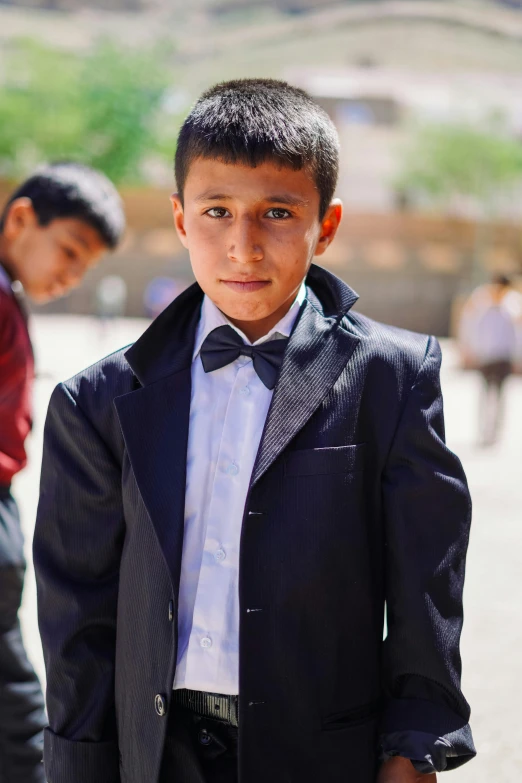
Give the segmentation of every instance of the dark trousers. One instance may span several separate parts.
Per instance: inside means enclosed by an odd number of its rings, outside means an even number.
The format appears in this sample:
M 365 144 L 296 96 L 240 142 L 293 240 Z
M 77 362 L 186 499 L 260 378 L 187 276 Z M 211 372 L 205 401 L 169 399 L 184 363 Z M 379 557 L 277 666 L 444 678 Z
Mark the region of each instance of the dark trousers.
M 44 783 L 45 779 L 42 761 L 43 728 L 46 724 L 43 695 L 36 675 L 27 657 L 23 644 L 18 617 L 18 612 L 21 602 L 25 569 L 23 553 L 23 539 L 16 505 L 8 490 L 0 489 L 0 783 Z
M 498 361 L 489 363 L 480 367 L 480 372 L 483 379 L 483 384 L 480 407 L 480 440 L 485 445 L 491 445 L 496 441 L 501 427 L 503 412 L 503 395 L 505 382 L 512 372 L 512 364 L 508 361 Z
M 199 716 L 177 705 L 172 705 L 168 719 L 167 735 L 159 783 L 238 783 L 237 760 L 238 729 L 221 721 Z

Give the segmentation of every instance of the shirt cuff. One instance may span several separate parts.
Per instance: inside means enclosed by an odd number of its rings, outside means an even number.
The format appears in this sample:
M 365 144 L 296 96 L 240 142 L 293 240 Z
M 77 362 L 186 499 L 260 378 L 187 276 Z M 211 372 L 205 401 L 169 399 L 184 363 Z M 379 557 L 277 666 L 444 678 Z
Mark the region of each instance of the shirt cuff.
M 420 700 L 393 700 L 383 718 L 380 739 L 380 761 L 386 761 L 395 755 L 410 759 L 417 772 L 426 774 L 455 769 L 473 758 L 476 754 L 471 730 L 466 720 L 447 708 Z

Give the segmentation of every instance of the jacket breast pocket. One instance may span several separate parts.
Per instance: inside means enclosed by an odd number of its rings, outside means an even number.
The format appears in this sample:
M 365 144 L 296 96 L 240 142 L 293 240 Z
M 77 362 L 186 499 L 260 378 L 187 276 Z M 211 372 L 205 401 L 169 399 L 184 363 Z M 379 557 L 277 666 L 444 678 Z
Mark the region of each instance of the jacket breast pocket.
M 363 470 L 365 458 L 366 443 L 345 446 L 298 450 L 286 453 L 284 465 L 284 471 L 286 476 L 306 476 L 330 474 L 345 474 Z

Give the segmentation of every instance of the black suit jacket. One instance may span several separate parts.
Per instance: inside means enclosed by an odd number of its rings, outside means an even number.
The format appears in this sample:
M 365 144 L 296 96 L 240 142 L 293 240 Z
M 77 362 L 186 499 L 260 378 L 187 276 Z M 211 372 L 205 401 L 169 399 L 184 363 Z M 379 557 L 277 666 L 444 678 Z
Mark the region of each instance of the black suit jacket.
M 467 722 L 470 710 L 460 691 L 461 600 L 471 504 L 461 464 L 445 445 L 439 377 L 440 351 L 435 339 L 384 326 L 349 311 L 357 297 L 342 281 L 314 266 L 307 278 L 308 294 L 288 344 L 254 468 L 243 521 L 240 561 L 240 728 L 239 763 L 241 783 L 373 783 L 379 755 L 408 754 L 430 769 L 426 756 L 441 767 L 455 767 L 475 753 Z M 167 720 L 155 712 L 157 694 L 169 702 L 175 670 L 177 637 L 176 613 L 184 521 L 185 478 L 193 341 L 203 293 L 196 284 L 181 295 L 129 350 L 117 352 L 55 389 L 46 426 L 40 501 L 34 544 L 41 632 L 47 669 L 49 728 L 46 733 L 45 760 L 49 783 L 141 783 L 158 780 Z M 385 602 L 388 634 L 382 642 Z

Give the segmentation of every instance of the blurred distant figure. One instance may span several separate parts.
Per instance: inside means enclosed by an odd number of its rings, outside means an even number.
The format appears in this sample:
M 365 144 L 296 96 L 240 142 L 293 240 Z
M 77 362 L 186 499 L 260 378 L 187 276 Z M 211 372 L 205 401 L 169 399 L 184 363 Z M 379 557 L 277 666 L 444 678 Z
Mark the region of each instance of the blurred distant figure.
M 180 282 L 173 278 L 165 276 L 160 276 L 152 279 L 145 289 L 144 298 L 144 306 L 147 316 L 154 319 L 180 294 L 184 287 Z
M 31 428 L 31 390 L 34 374 L 34 360 L 28 329 L 24 295 L 36 302 L 42 303 L 61 296 L 80 283 L 86 271 L 97 264 L 104 252 L 115 247 L 124 230 L 124 217 L 120 199 L 113 185 L 100 173 L 76 164 L 62 163 L 42 167 L 12 194 L 0 218 L 0 781 L 7 783 L 44 783 L 42 730 L 46 723 L 43 697 L 38 680 L 24 650 L 18 617 L 22 594 L 25 565 L 22 534 L 17 507 L 11 493 L 11 480 L 26 464 L 25 440 Z
M 96 311 L 99 318 L 103 320 L 124 316 L 127 298 L 127 285 L 125 281 L 121 276 L 115 275 L 110 275 L 102 278 L 97 287 L 96 292 Z
M 503 411 L 503 393 L 505 381 L 513 371 L 516 362 L 520 344 L 520 334 L 522 323 L 522 295 L 515 290 L 510 279 L 503 275 L 495 275 L 490 283 L 475 289 L 464 307 L 460 329 L 460 345 L 464 365 L 478 369 L 483 379 L 483 387 L 479 412 L 479 435 L 482 445 L 492 445 L 498 437 Z

